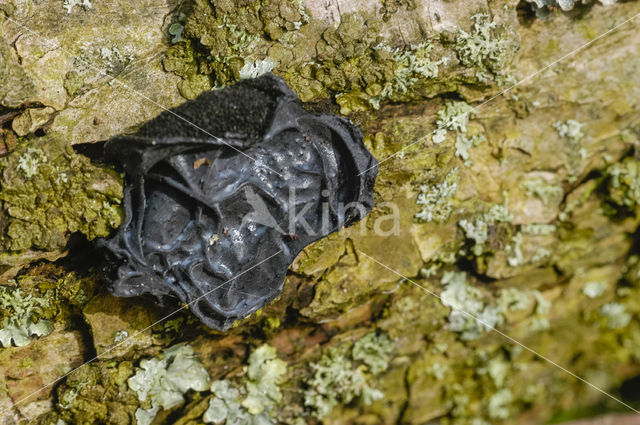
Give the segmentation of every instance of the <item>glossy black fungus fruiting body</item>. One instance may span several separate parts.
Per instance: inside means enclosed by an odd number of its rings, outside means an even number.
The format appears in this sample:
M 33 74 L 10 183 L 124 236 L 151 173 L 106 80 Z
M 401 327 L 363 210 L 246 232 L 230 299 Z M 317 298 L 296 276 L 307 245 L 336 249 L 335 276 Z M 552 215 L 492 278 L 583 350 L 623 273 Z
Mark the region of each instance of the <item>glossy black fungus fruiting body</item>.
M 159 297 L 175 296 L 209 327 L 223 330 L 267 304 L 281 292 L 286 271 L 297 254 L 308 244 L 364 217 L 373 206 L 372 192 L 377 172 L 377 162 L 364 146 L 360 131 L 346 119 L 330 115 L 315 115 L 306 111 L 282 79 L 268 74 L 255 80 L 246 80 L 225 89 L 203 93 L 195 100 L 163 113 L 143 126 L 135 134 L 118 136 L 105 143 L 106 160 L 122 163 L 126 174 L 124 201 L 126 219 L 114 235 L 97 243 L 103 251 L 112 294 L 128 297 L 149 293 Z

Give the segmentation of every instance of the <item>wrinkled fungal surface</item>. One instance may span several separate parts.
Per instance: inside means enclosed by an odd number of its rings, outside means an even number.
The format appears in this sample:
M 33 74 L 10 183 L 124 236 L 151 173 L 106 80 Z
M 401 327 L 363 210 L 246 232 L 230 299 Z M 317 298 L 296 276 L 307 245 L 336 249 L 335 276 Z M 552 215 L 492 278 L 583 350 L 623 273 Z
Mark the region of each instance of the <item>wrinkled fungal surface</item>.
M 228 88 L 204 93 L 195 100 L 163 113 L 140 128 L 136 134 L 119 136 L 106 142 L 105 151 L 107 160 L 122 163 L 127 176 L 123 203 L 127 216 L 114 236 L 97 242 L 105 254 L 106 269 L 111 277 L 110 290 L 117 296 L 135 296 L 147 293 L 161 297 L 174 295 L 209 327 L 222 330 L 264 306 L 280 293 L 288 266 L 302 249 L 312 242 L 364 217 L 373 206 L 372 192 L 377 172 L 377 162 L 364 146 L 360 130 L 343 118 L 327 115 L 314 115 L 306 111 L 282 79 L 269 74 L 254 80 L 246 80 Z

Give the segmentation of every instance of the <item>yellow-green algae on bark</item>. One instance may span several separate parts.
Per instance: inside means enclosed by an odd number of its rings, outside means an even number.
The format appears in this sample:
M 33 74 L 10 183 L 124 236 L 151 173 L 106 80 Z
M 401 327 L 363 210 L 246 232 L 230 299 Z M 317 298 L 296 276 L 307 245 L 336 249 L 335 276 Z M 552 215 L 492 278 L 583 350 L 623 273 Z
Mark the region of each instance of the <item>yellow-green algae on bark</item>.
M 91 164 L 88 158 L 78 154 L 63 141 L 48 137 L 27 139 L 20 143 L 11 154 L 0 160 L 2 216 L 3 235 L 1 242 L 6 251 L 17 252 L 33 248 L 48 251 L 63 249 L 71 233 L 81 232 L 89 239 L 107 236 L 110 230 L 120 224 L 123 214 L 119 205 L 122 195 L 122 178 L 112 170 Z

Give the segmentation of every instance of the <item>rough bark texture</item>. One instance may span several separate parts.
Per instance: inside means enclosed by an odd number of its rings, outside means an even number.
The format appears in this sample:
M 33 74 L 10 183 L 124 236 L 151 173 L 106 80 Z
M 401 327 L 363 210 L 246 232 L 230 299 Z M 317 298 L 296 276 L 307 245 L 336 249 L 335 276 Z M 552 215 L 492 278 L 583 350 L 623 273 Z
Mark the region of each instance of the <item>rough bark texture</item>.
M 640 265 L 637 241 L 640 206 L 640 17 L 598 37 L 640 12 L 636 0 L 609 5 L 556 3 L 568 11 L 503 0 L 454 2 L 429 0 L 332 2 L 322 0 L 204 1 L 3 0 L 0 4 L 0 186 L 0 318 L 0 422 L 50 424 L 217 423 L 500 424 L 544 423 L 628 409 L 532 353 L 532 349 L 638 409 L 640 358 Z M 167 318 L 178 306 L 157 307 L 150 300 L 109 297 L 87 240 L 108 235 L 121 221 L 122 175 L 79 154 L 71 145 L 106 140 L 206 90 L 269 71 L 282 76 L 311 110 L 346 114 L 363 130 L 368 148 L 381 162 L 373 211 L 364 224 L 341 230 L 305 249 L 291 266 L 282 296 L 225 333 L 208 330 L 185 309 Z M 588 43 L 592 43 L 550 67 L 545 66 Z M 513 343 L 488 325 L 518 341 Z

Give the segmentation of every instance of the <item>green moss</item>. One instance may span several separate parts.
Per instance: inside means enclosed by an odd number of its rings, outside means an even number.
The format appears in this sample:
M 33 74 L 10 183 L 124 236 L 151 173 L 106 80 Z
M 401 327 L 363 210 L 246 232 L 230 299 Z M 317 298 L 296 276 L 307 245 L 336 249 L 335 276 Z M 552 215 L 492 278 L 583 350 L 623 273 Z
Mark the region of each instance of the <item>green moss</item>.
M 74 70 L 73 70 L 66 73 L 63 82 L 63 86 L 69 95 L 70 96 L 74 96 L 79 93 L 82 88 L 85 84 L 85 77 L 80 73 Z
M 95 166 L 85 157 L 74 152 L 72 148 L 54 140 L 44 139 L 34 139 L 20 143 L 12 153 L 1 160 L 2 176 L 0 198 L 4 207 L 6 220 L 1 242 L 3 246 L 10 251 L 23 251 L 33 247 L 51 251 L 63 248 L 70 233 L 81 232 L 89 239 L 107 236 L 112 228 L 120 224 L 123 214 L 119 205 L 122 195 L 121 178 L 113 171 Z

